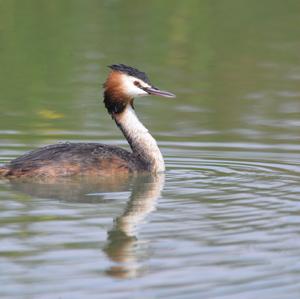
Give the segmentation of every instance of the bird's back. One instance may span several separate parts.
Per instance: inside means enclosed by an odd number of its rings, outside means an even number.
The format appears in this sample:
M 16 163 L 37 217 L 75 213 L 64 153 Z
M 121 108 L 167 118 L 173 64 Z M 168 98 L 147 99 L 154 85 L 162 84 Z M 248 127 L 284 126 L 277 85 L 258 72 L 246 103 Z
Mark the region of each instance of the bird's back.
M 116 172 L 130 173 L 141 170 L 143 167 L 136 157 L 130 152 L 118 147 L 93 143 L 61 143 L 43 147 L 28 153 L 12 161 L 7 165 L 0 169 L 0 175 L 7 177 L 57 177 L 81 175 L 109 175 Z

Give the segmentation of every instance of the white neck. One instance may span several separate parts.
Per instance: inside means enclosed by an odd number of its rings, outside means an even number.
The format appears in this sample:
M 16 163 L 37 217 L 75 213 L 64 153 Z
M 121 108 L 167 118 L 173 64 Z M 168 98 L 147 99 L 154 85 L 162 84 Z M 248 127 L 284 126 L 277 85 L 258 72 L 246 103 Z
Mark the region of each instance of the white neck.
M 125 110 L 121 113 L 114 116 L 115 121 L 120 128 L 124 135 L 130 145 L 133 152 L 141 161 L 149 165 L 149 171 L 154 172 L 161 172 L 165 170 L 164 160 L 155 140 L 144 126 L 139 120 L 136 115 L 132 107 L 128 105 Z

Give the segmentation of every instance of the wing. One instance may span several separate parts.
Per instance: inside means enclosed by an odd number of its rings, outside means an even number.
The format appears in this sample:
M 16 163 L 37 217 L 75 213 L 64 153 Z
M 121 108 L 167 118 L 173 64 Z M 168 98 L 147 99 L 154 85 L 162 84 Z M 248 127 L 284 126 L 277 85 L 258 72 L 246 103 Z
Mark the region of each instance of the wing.
M 86 174 L 90 175 L 109 174 L 116 171 L 121 172 L 131 172 L 135 171 L 136 165 L 136 160 L 133 154 L 121 148 L 107 145 L 92 143 L 61 143 L 40 148 L 11 161 L 6 167 L 10 170 L 5 176 L 18 176 L 16 177 L 27 176 L 31 177 L 40 176 L 53 177 L 60 176 L 81 175 Z

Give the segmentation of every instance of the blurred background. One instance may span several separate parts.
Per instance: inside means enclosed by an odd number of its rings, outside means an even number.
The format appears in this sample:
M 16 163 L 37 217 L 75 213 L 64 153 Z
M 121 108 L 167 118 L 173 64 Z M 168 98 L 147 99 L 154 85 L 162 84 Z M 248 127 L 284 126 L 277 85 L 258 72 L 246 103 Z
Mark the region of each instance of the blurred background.
M 177 99 L 172 101 L 158 98 L 139 99 L 136 108 L 142 119 L 159 139 L 177 141 L 255 141 L 267 143 L 284 142 L 288 138 L 291 143 L 299 143 L 300 79 L 299 49 L 300 5 L 298 1 L 232 1 L 221 2 L 215 1 L 116 1 L 27 1 L 1 0 L 0 5 L 0 34 L 1 144 L 14 143 L 22 144 L 26 147 L 55 140 L 92 139 L 98 140 L 107 134 L 108 138 L 115 138 L 118 133 L 102 105 L 102 85 L 108 72 L 107 65 L 114 63 L 123 63 L 134 66 L 146 72 L 155 85 L 177 93 Z

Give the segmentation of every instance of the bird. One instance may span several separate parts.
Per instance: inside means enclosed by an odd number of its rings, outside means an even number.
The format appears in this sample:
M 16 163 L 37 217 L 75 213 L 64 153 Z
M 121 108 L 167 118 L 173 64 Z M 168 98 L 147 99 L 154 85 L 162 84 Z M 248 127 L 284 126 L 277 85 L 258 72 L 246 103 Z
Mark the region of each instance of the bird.
M 150 173 L 158 173 L 166 171 L 163 157 L 156 141 L 146 128 L 138 118 L 135 112 L 134 99 L 138 97 L 152 95 L 170 98 L 174 98 L 176 95 L 170 92 L 161 90 L 152 85 L 146 73 L 124 64 L 113 64 L 109 65 L 110 71 L 104 84 L 103 101 L 107 111 L 123 134 L 130 146 L 131 151 L 115 146 L 98 143 L 74 143 L 66 142 L 45 146 L 32 151 L 21 156 L 0 167 L 0 177 L 9 179 L 18 178 L 53 178 L 78 176 L 100 176 L 139 173 L 143 172 Z

